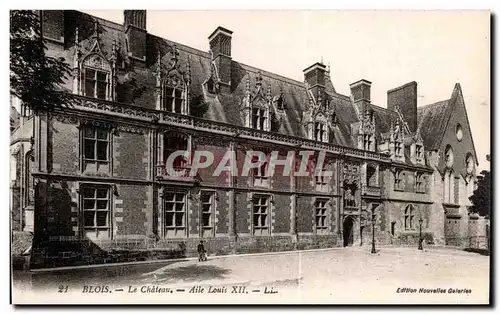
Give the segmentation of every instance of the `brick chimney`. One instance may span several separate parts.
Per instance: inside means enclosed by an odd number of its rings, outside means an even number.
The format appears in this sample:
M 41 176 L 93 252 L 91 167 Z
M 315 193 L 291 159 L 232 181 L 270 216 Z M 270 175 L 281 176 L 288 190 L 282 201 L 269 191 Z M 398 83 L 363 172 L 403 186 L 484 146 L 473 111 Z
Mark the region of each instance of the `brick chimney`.
M 43 37 L 50 40 L 50 41 L 55 43 L 64 44 L 64 10 L 42 10 L 41 13 L 43 18 L 42 23 Z
M 357 110 L 359 116 L 364 114 L 366 105 L 371 103 L 371 82 L 364 79 L 359 80 L 351 84 L 350 83 L 351 97 Z
M 397 105 L 399 109 L 404 119 L 407 123 L 411 131 L 415 132 L 417 128 L 417 83 L 413 81 L 396 88 L 387 91 L 387 108 L 394 111 Z
M 218 81 L 221 92 L 226 93 L 230 93 L 231 81 L 231 65 L 232 61 L 231 52 L 231 41 L 233 32 L 220 26 L 208 37 L 212 56 L 212 61 L 216 68 L 218 76 L 219 82 Z
M 146 37 L 147 33 L 146 26 L 146 10 L 124 10 L 124 26 L 126 38 L 127 46 L 128 56 L 133 58 L 137 60 L 144 61 L 146 60 Z
M 303 70 L 304 76 L 304 80 L 308 88 L 317 102 L 321 102 L 322 98 L 324 101 L 324 93 L 326 81 L 327 69 L 325 65 L 319 62 L 314 64 Z

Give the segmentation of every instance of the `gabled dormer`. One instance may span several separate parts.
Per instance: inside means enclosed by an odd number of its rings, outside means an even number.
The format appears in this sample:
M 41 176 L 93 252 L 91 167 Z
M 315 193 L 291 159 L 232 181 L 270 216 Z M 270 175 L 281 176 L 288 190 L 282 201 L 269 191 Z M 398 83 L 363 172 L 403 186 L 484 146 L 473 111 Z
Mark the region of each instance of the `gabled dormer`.
M 247 78 L 244 97 L 241 104 L 241 112 L 245 127 L 266 131 L 271 131 L 271 104 L 272 98 L 270 92 L 270 88 L 268 85 L 267 93 L 264 92 L 263 81 L 261 73 L 257 72 L 256 81 L 253 90 L 251 88 L 249 75 Z
M 399 118 L 393 120 L 391 124 L 389 140 L 389 149 L 390 155 L 392 160 L 404 162 L 405 161 L 405 157 L 404 153 L 405 149 L 405 145 L 404 141 L 405 137 L 404 131 Z
M 114 39 L 111 48 L 111 53 L 108 54 L 104 52 L 99 36 L 100 31 L 98 21 L 94 22 L 94 32 L 85 46 L 81 48 L 81 44 L 79 40 L 78 27 L 75 28 L 75 49 L 73 57 L 73 93 L 79 95 L 106 100 L 113 101 L 116 97 L 115 93 L 116 87 L 116 64 L 118 48 Z
M 425 154 L 423 141 L 420 134 L 419 130 L 417 129 L 416 133 L 411 137 L 410 154 L 411 162 L 415 164 L 421 165 L 425 165 Z
M 330 142 L 330 134 L 335 121 L 335 111 L 330 101 L 324 100 L 324 96 L 322 96 L 323 90 L 321 89 L 317 89 L 318 94 L 315 98 L 311 90 L 308 90 L 309 103 L 303 114 L 302 122 L 305 128 L 308 139 L 327 143 Z
M 178 57 L 179 53 L 176 46 L 168 46 L 166 55 L 171 60 L 165 64 L 162 59 L 163 55 L 162 51 L 158 50 L 157 54 L 156 73 L 156 87 L 155 91 L 156 101 L 156 109 L 187 115 L 189 114 L 189 89 L 191 81 L 190 59 L 188 58 L 186 64 L 181 67 Z

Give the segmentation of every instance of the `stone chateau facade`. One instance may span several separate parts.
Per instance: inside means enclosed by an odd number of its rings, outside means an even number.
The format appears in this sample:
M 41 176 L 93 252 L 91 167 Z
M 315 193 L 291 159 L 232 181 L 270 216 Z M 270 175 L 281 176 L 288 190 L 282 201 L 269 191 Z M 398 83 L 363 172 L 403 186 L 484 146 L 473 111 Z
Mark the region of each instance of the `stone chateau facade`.
M 329 68 L 319 62 L 304 69 L 304 81 L 297 81 L 237 62 L 230 52 L 233 32 L 220 26 L 208 36 L 209 51 L 202 51 L 149 34 L 146 28 L 146 11 L 130 10 L 124 12 L 124 24 L 118 24 L 75 11 L 43 11 L 43 30 L 50 56 L 64 57 L 73 69 L 72 75 L 61 89 L 75 96 L 72 106 L 54 113 L 34 116 L 13 101 L 22 110 L 14 119 L 11 135 L 12 221 L 14 230 L 26 230 L 34 232 L 34 258 L 83 256 L 120 249 L 141 250 L 163 250 L 183 248 L 187 255 L 195 254 L 196 244 L 203 238 L 210 253 L 221 254 L 272 251 L 371 244 L 372 224 L 377 244 L 414 245 L 418 243 L 420 224 L 426 244 L 467 246 L 482 228 L 478 226 L 482 219 L 468 215 L 469 197 L 474 190 L 477 158 L 460 84 L 435 88 L 450 88 L 450 98 L 436 103 L 417 107 L 417 82 L 411 82 L 387 91 L 387 108 L 372 103 L 370 95 L 371 82 L 363 79 L 350 84 L 350 96 L 337 93 L 331 81 Z M 290 150 L 299 162 L 299 151 L 310 150 L 315 152 L 311 159 L 314 166 L 320 152 L 327 152 L 323 170 L 333 171 L 333 176 L 313 175 L 306 177 L 283 176 L 278 168 L 271 178 L 260 168 L 251 171 L 250 176 L 212 175 L 216 164 L 198 171 L 197 175 L 171 176 L 165 167 L 165 161 L 176 150 L 211 151 L 219 161 L 228 149 L 235 151 L 238 168 L 243 164 L 246 151 L 277 152 L 284 160 Z M 191 160 L 180 157 L 174 160 L 175 169 L 190 169 Z

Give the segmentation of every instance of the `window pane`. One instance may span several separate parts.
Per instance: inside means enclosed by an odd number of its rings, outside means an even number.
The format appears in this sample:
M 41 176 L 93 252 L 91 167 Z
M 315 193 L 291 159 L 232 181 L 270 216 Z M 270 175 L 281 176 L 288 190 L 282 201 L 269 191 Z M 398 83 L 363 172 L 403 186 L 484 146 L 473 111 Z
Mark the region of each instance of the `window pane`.
M 163 107 L 164 105 L 164 110 L 171 112 L 172 112 L 172 104 L 173 98 L 169 96 L 166 96 L 164 100 Z
M 260 226 L 259 223 L 259 217 L 261 216 L 257 215 L 254 215 L 253 224 L 253 225 L 257 227 Z
M 84 142 L 84 158 L 89 159 L 95 159 L 95 140 L 91 140 L 85 139 Z
M 173 201 L 175 196 L 175 194 L 171 193 L 166 193 L 165 195 L 165 199 L 168 201 Z
M 84 198 L 94 198 L 95 196 L 95 189 L 89 188 L 84 188 L 83 190 L 83 194 Z
M 165 225 L 168 226 L 173 226 L 173 215 L 175 214 L 171 213 L 167 213 L 165 216 Z
M 98 141 L 97 144 L 97 159 L 100 160 L 107 160 L 107 154 L 108 142 L 100 141 Z
M 91 127 L 85 127 L 84 130 L 84 137 L 87 138 L 95 138 L 95 129 Z
M 108 189 L 104 189 L 100 188 L 101 189 L 97 189 L 97 198 L 107 198 L 108 196 Z
M 211 201 L 211 196 L 213 195 L 209 194 L 202 194 L 202 197 L 201 198 L 203 203 L 210 203 Z
M 176 89 L 175 90 L 175 98 L 182 98 L 182 90 Z
M 266 226 L 266 219 L 267 215 L 264 214 L 260 216 L 261 222 L 261 226 Z
M 173 211 L 174 207 L 174 203 L 166 203 L 165 206 L 165 210 L 168 211 Z
M 204 213 L 202 217 L 203 222 L 203 226 L 210 226 L 210 214 L 208 214 Z
M 107 74 L 106 72 L 97 71 L 97 81 L 104 82 L 106 82 Z
M 176 203 L 175 210 L 178 212 L 182 212 L 184 209 L 184 204 L 182 203 Z
M 101 129 L 97 129 L 97 139 L 106 140 L 108 139 L 108 134 L 109 134 L 108 130 Z
M 95 207 L 95 200 L 90 199 L 89 201 L 89 199 L 85 199 L 84 202 L 84 209 L 94 209 Z
M 180 212 L 182 213 L 177 212 L 179 213 L 176 213 L 175 218 L 175 226 L 178 226 L 179 227 L 184 225 L 183 222 L 184 213 Z
M 84 226 L 87 227 L 93 227 L 95 226 L 94 222 L 95 212 L 93 211 L 84 211 Z
M 95 214 L 97 214 L 97 226 L 99 227 L 103 227 L 107 226 L 108 216 L 108 211 L 99 211 Z
M 167 86 L 165 93 L 165 96 L 171 98 L 173 97 L 174 93 L 173 89 L 172 88 L 168 88 Z
M 176 97 L 175 102 L 175 112 L 178 113 L 182 113 L 182 99 L 177 99 Z
M 209 204 L 203 204 L 203 212 L 211 212 L 211 205 Z
M 108 201 L 106 200 L 98 200 L 97 203 L 97 209 L 100 210 L 106 210 L 108 206 L 106 205 L 108 205 Z
M 100 99 L 106 99 L 106 94 L 107 84 L 103 82 L 97 82 L 97 93 L 96 97 Z
M 92 80 L 85 80 L 85 89 L 84 87 L 85 96 L 92 97 L 94 97 L 94 81 Z
M 253 114 L 252 121 L 252 127 L 256 129 L 257 127 L 258 129 L 258 116 L 254 115 Z

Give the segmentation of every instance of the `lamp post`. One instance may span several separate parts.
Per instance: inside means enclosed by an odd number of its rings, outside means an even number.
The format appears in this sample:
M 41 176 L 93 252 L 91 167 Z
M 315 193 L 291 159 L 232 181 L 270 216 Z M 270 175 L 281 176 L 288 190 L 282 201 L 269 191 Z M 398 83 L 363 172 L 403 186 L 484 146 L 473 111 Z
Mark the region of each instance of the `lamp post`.
M 372 246 L 371 253 L 376 253 L 375 244 L 375 208 L 372 208 Z
M 423 250 L 422 241 L 423 243 L 422 234 L 422 226 L 423 220 L 421 217 L 419 220 L 420 233 L 419 236 L 419 241 L 418 250 Z

